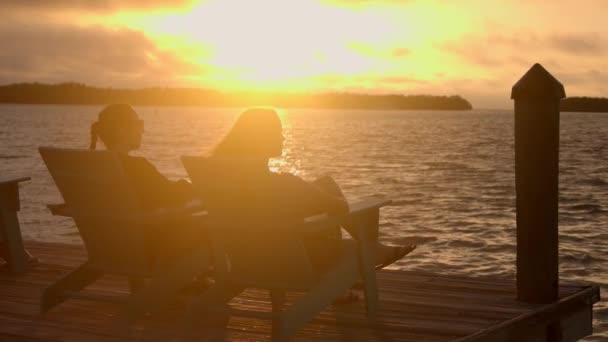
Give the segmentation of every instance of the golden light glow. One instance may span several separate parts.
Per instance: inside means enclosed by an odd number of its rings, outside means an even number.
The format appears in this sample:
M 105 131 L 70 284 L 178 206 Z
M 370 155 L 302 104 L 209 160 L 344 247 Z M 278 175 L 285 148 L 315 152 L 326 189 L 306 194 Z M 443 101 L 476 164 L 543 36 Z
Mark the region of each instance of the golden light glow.
M 309 0 L 284 1 L 280 0 L 243 1 L 231 0 L 210 0 L 195 8 L 188 15 L 172 15 L 161 18 L 152 24 L 157 32 L 165 34 L 169 33 L 188 42 L 199 42 L 211 48 L 212 56 L 204 61 L 223 73 L 224 81 L 236 83 L 233 87 L 238 87 L 238 83 L 265 85 L 280 84 L 287 80 L 299 80 L 329 72 L 351 75 L 364 72 L 374 67 L 373 61 L 350 49 L 347 42 L 357 39 L 366 39 L 380 42 L 392 31 L 378 14 L 354 13 L 325 6 Z
M 201 87 L 222 90 L 267 90 L 285 92 L 357 92 L 447 95 L 458 94 L 472 100 L 476 107 L 511 107 L 511 101 L 505 94 L 518 76 L 536 62 L 541 63 L 563 81 L 568 83 L 569 96 L 604 96 L 608 91 L 604 70 L 608 67 L 605 59 L 607 29 L 602 16 L 608 2 L 597 0 L 576 7 L 560 1 L 467 0 L 457 1 L 433 0 L 228 0 L 126 1 L 47 1 L 34 5 L 27 1 L 9 1 L 2 6 L 8 37 L 16 36 L 6 51 L 7 56 L 15 55 L 14 59 L 51 54 L 22 71 L 8 69 L 5 82 L 24 80 L 49 82 L 80 81 L 94 85 L 139 87 L 144 86 Z M 54 53 L 33 38 L 50 43 Z M 115 54 L 111 50 L 114 41 L 122 50 Z M 60 52 L 73 60 L 67 65 Z M 124 64 L 117 59 L 119 54 L 125 54 Z
M 383 3 L 367 6 L 309 0 L 208 0 L 184 9 L 151 13 L 121 12 L 111 17 L 80 16 L 81 25 L 97 24 L 113 28 L 128 28 L 144 32 L 159 48 L 175 52 L 181 59 L 203 66 L 206 73 L 199 75 L 181 75 L 182 79 L 195 86 L 205 85 L 230 90 L 248 89 L 292 91 L 375 87 L 384 80 L 388 83 L 402 82 L 399 86 L 406 92 L 408 79 L 417 82 L 431 81 L 448 73 L 454 75 L 466 73 L 469 78 L 473 70 L 463 68 L 457 61 L 442 54 L 437 45 L 445 39 L 458 36 L 470 29 L 465 13 L 458 13 L 458 7 L 430 2 L 412 2 L 406 6 Z

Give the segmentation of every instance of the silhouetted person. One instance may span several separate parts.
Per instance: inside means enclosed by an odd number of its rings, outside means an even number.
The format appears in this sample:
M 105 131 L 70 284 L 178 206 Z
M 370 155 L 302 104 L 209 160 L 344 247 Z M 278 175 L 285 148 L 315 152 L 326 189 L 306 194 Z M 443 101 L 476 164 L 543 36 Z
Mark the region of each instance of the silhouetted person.
M 125 104 L 114 104 L 106 106 L 99 114 L 98 120 L 91 125 L 91 136 L 90 149 L 96 149 L 98 137 L 107 149 L 117 153 L 123 165 L 124 170 L 141 202 L 142 207 L 146 209 L 154 209 L 166 207 L 180 206 L 193 199 L 193 191 L 190 183 L 184 180 L 172 181 L 163 176 L 151 163 L 144 158 L 129 155 L 129 153 L 136 150 L 140 147 L 144 130 L 144 123 L 130 105 Z
M 191 183 L 184 180 L 172 181 L 163 176 L 149 161 L 142 157 L 128 155 L 140 147 L 144 130 L 144 124 L 132 107 L 126 104 L 110 104 L 99 113 L 98 120 L 91 125 L 91 134 L 90 149 L 94 150 L 97 145 L 97 139 L 101 140 L 106 149 L 117 153 L 127 177 L 143 208 L 149 210 L 184 206 L 190 201 L 195 199 Z M 180 221 L 169 224 L 152 224 L 148 226 L 146 237 L 146 247 L 150 252 L 151 262 L 173 257 L 185 249 L 195 246 L 198 240 L 194 237 L 196 228 L 188 222 L 188 217 L 183 217 Z
M 237 171 L 241 180 L 245 180 L 247 194 L 254 194 L 255 200 L 242 197 L 243 203 L 233 203 L 235 208 L 248 208 L 258 215 L 281 216 L 285 218 L 300 219 L 314 215 L 326 213 L 339 215 L 348 213 L 348 204 L 339 186 L 331 177 L 325 176 L 312 182 L 308 182 L 291 173 L 276 173 L 269 170 L 268 163 L 270 158 L 282 156 L 283 143 L 282 126 L 277 114 L 273 109 L 256 108 L 247 110 L 241 114 L 229 132 L 212 152 L 212 156 L 217 157 L 243 160 L 244 167 Z M 341 228 L 337 226 L 333 229 L 305 236 L 304 242 L 314 267 L 325 269 L 333 260 L 341 243 Z M 398 260 L 413 250 L 416 246 L 388 246 L 378 242 L 377 268 L 381 268 Z M 354 239 L 358 238 L 349 225 L 345 223 L 344 227 Z

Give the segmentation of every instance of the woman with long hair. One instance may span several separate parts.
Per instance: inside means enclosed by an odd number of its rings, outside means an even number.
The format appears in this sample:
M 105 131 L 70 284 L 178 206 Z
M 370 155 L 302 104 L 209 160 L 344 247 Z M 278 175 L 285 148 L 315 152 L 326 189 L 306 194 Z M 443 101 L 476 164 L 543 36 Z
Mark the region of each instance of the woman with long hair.
M 246 178 L 250 173 L 258 176 L 248 178 L 260 184 L 250 184 L 249 188 L 256 188 L 257 193 L 263 194 L 258 201 L 251 201 L 240 206 L 254 205 L 256 212 L 263 214 L 267 212 L 269 216 L 277 214 L 297 219 L 319 214 L 339 215 L 348 213 L 348 204 L 338 184 L 329 176 L 322 177 L 312 182 L 308 182 L 293 174 L 271 172 L 268 165 L 269 159 L 281 156 L 283 148 L 282 124 L 275 110 L 264 108 L 254 108 L 245 111 L 239 116 L 232 128 L 218 145 L 212 150 L 211 155 L 215 157 L 246 160 L 247 168 L 238 171 Z M 336 226 L 334 230 L 313 234 L 305 238 L 305 244 L 314 267 L 323 268 L 330 264 L 340 245 L 342 227 Z M 416 245 L 400 246 L 390 246 L 377 242 L 377 268 L 382 268 L 400 259 L 414 249 Z M 359 238 L 347 223 L 342 226 L 355 239 Z

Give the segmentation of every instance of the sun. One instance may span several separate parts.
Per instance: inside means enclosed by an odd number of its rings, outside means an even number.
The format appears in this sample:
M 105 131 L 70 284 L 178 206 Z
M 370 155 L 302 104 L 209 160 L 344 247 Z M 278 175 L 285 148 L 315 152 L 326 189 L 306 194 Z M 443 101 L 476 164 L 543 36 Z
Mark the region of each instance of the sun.
M 363 39 L 378 41 L 383 39 L 391 30 L 381 16 L 373 13 L 358 13 L 330 6 L 311 0 L 258 0 L 254 1 L 232 0 L 209 0 L 193 8 L 189 12 L 164 16 L 153 23 L 158 34 L 169 34 L 173 37 L 181 37 L 185 44 L 202 44 L 211 52 L 199 62 L 212 67 L 224 83 L 233 83 L 233 88 L 254 83 L 258 86 L 297 88 L 305 85 L 301 80 L 329 73 L 354 75 L 373 68 L 373 61 L 352 49 L 352 42 Z
M 302 92 L 334 91 L 403 92 L 415 89 L 429 89 L 428 84 L 443 85 L 452 90 L 446 79 L 467 79 L 485 77 L 482 70 L 469 65 L 456 54 L 451 52 L 450 47 L 474 27 L 471 15 L 458 5 L 428 1 L 384 1 L 314 0 L 197 0 L 177 8 L 165 8 L 154 11 L 122 11 L 112 14 L 111 18 L 99 14 L 77 15 L 77 20 L 80 26 L 102 25 L 111 30 L 130 30 L 144 34 L 151 44 L 147 54 L 155 64 L 154 55 L 159 51 L 175 57 L 176 62 L 172 83 L 186 86 L 205 87 L 230 91 L 255 90 Z

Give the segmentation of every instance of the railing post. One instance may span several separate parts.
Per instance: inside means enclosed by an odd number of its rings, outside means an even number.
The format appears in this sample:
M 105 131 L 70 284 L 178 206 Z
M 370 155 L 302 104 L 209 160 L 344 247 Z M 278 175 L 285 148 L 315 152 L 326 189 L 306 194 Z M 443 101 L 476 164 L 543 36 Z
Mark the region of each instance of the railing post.
M 517 295 L 519 300 L 535 303 L 549 303 L 558 299 L 558 198 L 559 124 L 559 104 L 565 93 L 563 85 L 539 64 L 535 64 L 513 87 L 511 97 L 514 101 L 515 123 L 515 159 L 517 242 Z

